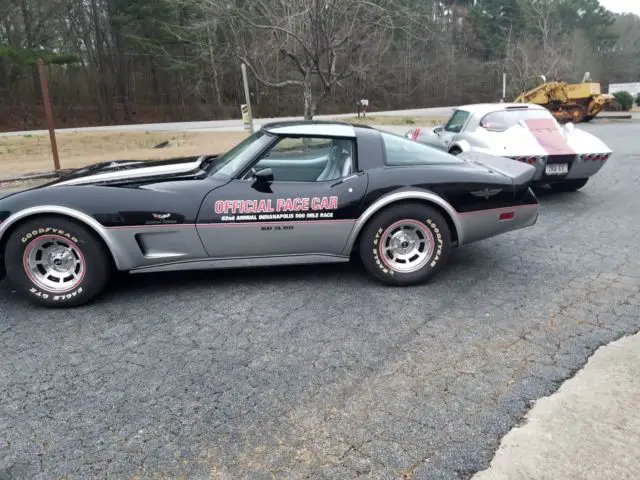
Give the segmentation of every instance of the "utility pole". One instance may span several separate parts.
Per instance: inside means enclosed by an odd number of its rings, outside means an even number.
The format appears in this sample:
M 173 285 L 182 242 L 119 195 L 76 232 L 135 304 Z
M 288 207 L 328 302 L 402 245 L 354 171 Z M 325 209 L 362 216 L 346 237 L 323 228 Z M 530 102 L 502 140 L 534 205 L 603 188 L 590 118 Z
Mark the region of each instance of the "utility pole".
M 46 119 L 48 127 L 54 163 L 54 167 L 55 171 L 60 170 L 59 156 L 54 127 L 52 110 L 51 101 L 49 93 L 47 77 L 43 58 L 38 58 L 38 69 L 43 97 Z
M 245 106 L 242 106 L 243 116 L 243 122 L 246 130 L 247 128 L 252 135 L 254 133 L 253 120 L 251 108 L 251 102 L 248 83 L 246 66 L 244 62 L 241 65 L 243 80 L 245 97 L 246 105 L 246 117 L 245 114 Z
M 506 103 L 506 73 L 503 73 L 503 93 L 502 97 Z

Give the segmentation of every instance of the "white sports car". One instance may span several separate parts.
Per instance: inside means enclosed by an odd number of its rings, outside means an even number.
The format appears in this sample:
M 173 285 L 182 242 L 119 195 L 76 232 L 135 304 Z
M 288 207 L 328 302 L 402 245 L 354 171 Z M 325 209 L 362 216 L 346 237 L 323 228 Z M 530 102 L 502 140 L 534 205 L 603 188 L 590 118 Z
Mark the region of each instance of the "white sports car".
M 569 122 L 563 128 L 546 108 L 533 104 L 496 103 L 492 104 L 474 104 L 456 108 L 446 125 L 432 128 L 414 128 L 405 134 L 409 138 L 455 155 L 470 151 L 505 157 L 530 164 L 536 167 L 535 184 L 547 184 L 555 190 L 570 191 L 582 188 L 590 178 L 602 168 L 612 154 L 611 149 L 597 137 L 587 132 L 577 129 Z

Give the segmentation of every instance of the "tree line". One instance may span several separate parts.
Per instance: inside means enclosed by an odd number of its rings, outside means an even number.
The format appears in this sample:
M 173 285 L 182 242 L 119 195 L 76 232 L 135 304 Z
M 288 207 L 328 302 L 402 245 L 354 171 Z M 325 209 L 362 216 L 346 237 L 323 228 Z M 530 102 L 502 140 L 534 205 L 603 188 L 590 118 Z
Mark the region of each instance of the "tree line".
M 359 98 L 369 99 L 369 110 L 416 108 L 499 100 L 502 95 L 502 74 L 507 73 L 507 101 L 545 79 L 579 82 L 586 71 L 605 88 L 609 83 L 640 81 L 640 18 L 633 15 L 616 15 L 603 8 L 597 0 L 135 0 L 6 0 L 0 4 L 0 127 L 3 131 L 45 127 L 37 59 L 45 59 L 57 127 L 108 124 L 238 118 L 244 99 L 240 63 L 247 64 L 254 116 L 306 115 L 354 111 Z

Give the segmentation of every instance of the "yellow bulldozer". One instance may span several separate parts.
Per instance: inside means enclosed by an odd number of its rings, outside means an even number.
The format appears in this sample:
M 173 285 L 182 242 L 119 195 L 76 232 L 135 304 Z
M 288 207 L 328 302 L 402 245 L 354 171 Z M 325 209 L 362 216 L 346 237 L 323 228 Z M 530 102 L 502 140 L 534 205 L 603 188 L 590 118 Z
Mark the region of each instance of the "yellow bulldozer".
M 614 102 L 614 95 L 602 94 L 600 83 L 586 82 L 571 84 L 564 82 L 546 82 L 531 90 L 523 93 L 514 100 L 515 103 L 533 103 L 543 106 L 552 112 L 553 116 L 561 123 L 571 122 L 575 123 L 588 122 L 604 110 L 607 105 Z

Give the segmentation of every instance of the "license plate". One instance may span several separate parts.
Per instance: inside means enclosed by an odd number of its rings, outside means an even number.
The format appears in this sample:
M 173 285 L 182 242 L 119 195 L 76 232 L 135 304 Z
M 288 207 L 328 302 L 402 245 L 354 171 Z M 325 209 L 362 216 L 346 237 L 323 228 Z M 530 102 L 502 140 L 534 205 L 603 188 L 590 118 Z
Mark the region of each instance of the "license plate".
M 546 175 L 563 175 L 568 173 L 568 164 L 561 163 L 559 164 L 550 164 L 546 165 L 545 172 Z

